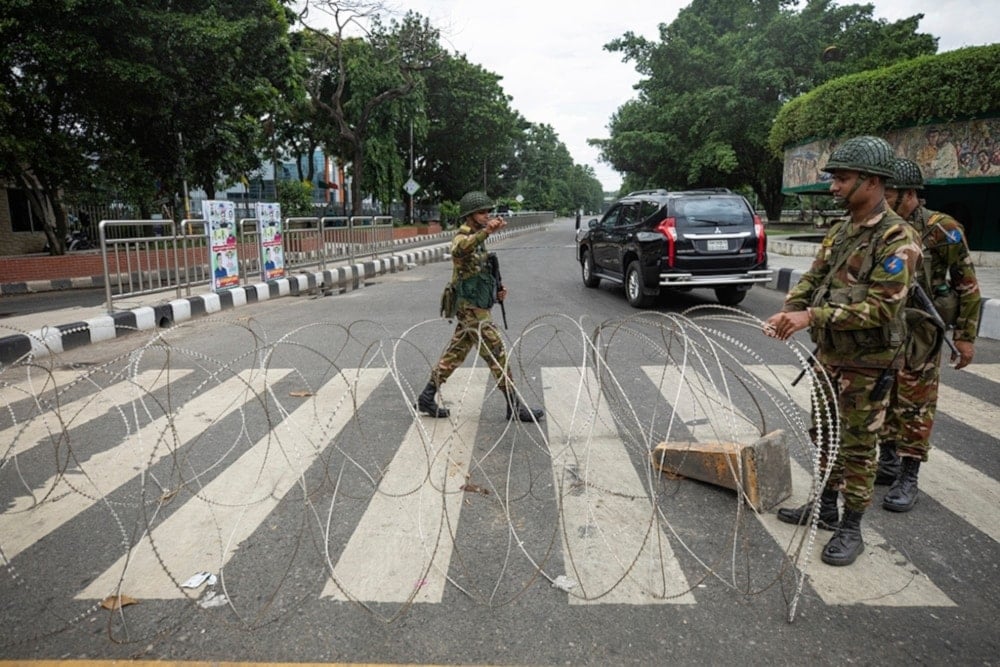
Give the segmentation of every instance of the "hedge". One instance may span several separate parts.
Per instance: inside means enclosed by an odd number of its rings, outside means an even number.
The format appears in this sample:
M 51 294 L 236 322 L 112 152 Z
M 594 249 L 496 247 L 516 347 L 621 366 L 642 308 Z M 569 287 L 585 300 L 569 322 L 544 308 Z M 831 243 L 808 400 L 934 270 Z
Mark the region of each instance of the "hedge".
M 886 130 L 936 123 L 1000 115 L 1000 43 L 986 46 L 969 47 L 936 55 L 920 57 L 887 67 L 848 75 L 828 82 L 786 103 L 779 112 L 769 134 L 769 146 L 781 159 L 785 148 L 819 139 L 880 133 Z

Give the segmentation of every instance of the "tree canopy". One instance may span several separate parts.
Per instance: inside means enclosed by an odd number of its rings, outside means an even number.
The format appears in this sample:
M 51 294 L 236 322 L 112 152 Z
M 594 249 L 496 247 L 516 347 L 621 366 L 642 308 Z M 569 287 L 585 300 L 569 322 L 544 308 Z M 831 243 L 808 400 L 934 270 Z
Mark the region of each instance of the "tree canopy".
M 779 159 L 786 147 L 812 139 L 864 134 L 878 134 L 890 129 L 996 114 L 1000 111 L 1000 43 L 986 46 L 970 47 L 934 56 L 924 56 L 890 66 L 838 78 L 792 100 L 780 110 L 770 131 L 769 144 Z
M 162 194 L 180 192 L 183 177 L 213 194 L 219 173 L 238 175 L 259 163 L 260 117 L 273 111 L 294 88 L 287 39 L 287 15 L 278 0 L 192 0 L 180 4 L 151 1 L 94 0 L 84 3 L 67 0 L 50 0 L 43 4 L 22 1 L 6 2 L 0 18 L 0 116 L 5 132 L 0 144 L 0 176 L 24 187 L 37 214 L 44 220 L 53 247 L 61 248 L 66 229 L 61 202 L 64 192 L 101 186 L 113 188 L 119 198 L 139 202 L 145 210 Z
M 186 213 L 180 198 L 186 187 L 204 189 L 209 197 L 280 156 L 310 158 L 300 180 L 312 180 L 312 156 L 317 149 L 349 168 L 355 213 L 364 198 L 386 205 L 402 197 L 411 166 L 427 205 L 459 199 L 466 190 L 483 189 L 499 201 L 522 197 L 526 207 L 562 210 L 600 206 L 600 186 L 590 170 L 576 165 L 551 127 L 530 124 L 512 108 L 500 77 L 441 47 L 438 29 L 413 11 L 395 19 L 378 0 L 302 0 L 293 14 L 290 0 L 186 0 L 182 2 L 103 0 L 9 0 L 0 7 L 0 180 L 27 193 L 35 219 L 42 220 L 51 245 L 60 253 L 66 230 L 65 203 L 86 194 L 136 205 L 144 217 L 167 206 L 178 219 Z M 334 29 L 312 28 L 310 11 L 333 19 Z
M 778 216 L 781 208 L 781 163 L 767 143 L 771 125 L 783 104 L 828 79 L 936 52 L 936 38 L 915 32 L 922 14 L 891 23 L 873 18 L 873 5 L 835 5 L 832 0 L 810 0 L 801 6 L 792 0 L 693 0 L 670 25 L 660 24 L 660 40 L 655 42 L 629 32 L 604 47 L 633 63 L 644 78 L 637 85 L 638 97 L 625 103 L 612 115 L 609 138 L 590 141 L 601 149 L 602 158 L 625 175 L 625 189 L 716 186 L 752 189 L 770 216 Z

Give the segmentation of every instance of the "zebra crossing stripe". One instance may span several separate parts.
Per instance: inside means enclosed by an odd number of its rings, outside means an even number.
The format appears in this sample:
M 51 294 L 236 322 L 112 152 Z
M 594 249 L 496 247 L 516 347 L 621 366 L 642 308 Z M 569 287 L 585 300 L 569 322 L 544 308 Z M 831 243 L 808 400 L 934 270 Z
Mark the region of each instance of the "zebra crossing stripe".
M 938 408 L 944 408 L 947 415 L 968 426 L 994 437 L 1000 430 L 1000 412 L 996 404 L 992 404 L 975 397 L 942 384 L 939 387 Z
M 921 466 L 919 484 L 920 492 L 925 493 L 970 524 L 996 541 L 1000 541 L 1000 524 L 996 519 L 996 509 L 1000 504 L 1000 483 L 944 451 L 932 446 L 927 463 Z M 944 413 L 980 430 L 991 428 L 984 433 L 994 434 L 1000 431 L 996 406 L 990 406 L 972 396 L 941 385 L 939 395 L 939 414 Z M 789 387 L 793 398 L 804 410 L 809 411 L 807 382 L 803 382 L 794 388 Z M 786 382 L 799 372 L 792 365 L 775 370 Z M 766 373 L 759 373 L 763 380 Z
M 0 374 L 0 380 L 10 383 L 0 387 L 0 405 L 5 406 L 13 402 L 30 398 L 35 398 L 44 392 L 59 388 L 79 378 L 82 372 L 78 370 L 55 370 L 51 372 L 35 368 L 30 368 L 24 380 L 20 381 L 12 381 Z M 14 371 L 6 371 L 13 375 Z
M 947 607 L 958 606 L 906 557 L 863 521 L 861 530 L 866 550 L 850 568 L 830 567 L 820 561 L 821 551 L 832 533 L 827 531 L 818 531 L 809 558 L 810 567 L 806 575 L 813 589 L 827 605 L 862 604 L 876 606 L 909 607 Z M 798 527 L 780 522 L 774 513 L 758 515 L 763 526 L 779 544 L 790 548 L 801 539 L 807 527 Z M 811 478 L 805 468 L 793 460 L 791 467 L 793 489 L 797 490 L 784 506 L 797 506 L 806 502 Z
M 65 481 L 63 472 L 54 475 L 33 490 L 32 494 L 18 497 L 0 516 L 0 530 L 5 556 L 11 558 L 75 517 L 164 457 L 173 453 L 174 448 L 163 439 L 173 422 L 178 443 L 195 438 L 204 430 L 204 420 L 193 415 L 215 410 L 235 403 L 234 396 L 241 395 L 246 386 L 246 372 L 200 395 L 197 400 L 189 401 L 174 414 L 159 417 L 111 449 L 87 457 L 86 441 L 70 443 L 80 464 L 73 477 L 73 488 Z M 135 386 L 121 390 L 119 395 L 131 399 Z M 47 499 L 36 506 L 36 497 Z M 256 383 L 263 388 L 264 382 L 261 376 Z
M 107 387 L 102 387 L 85 397 L 60 406 L 57 413 L 45 406 L 42 411 L 25 421 L 0 431 L 0 442 L 12 443 L 11 447 L 0 452 L 4 459 L 19 455 L 46 438 L 55 438 L 54 446 L 59 442 L 64 430 L 75 427 L 96 419 L 113 407 L 142 396 L 190 374 L 190 369 L 173 369 L 169 374 L 162 369 L 151 369 Z M 73 377 L 64 381 L 71 382 L 80 376 L 76 371 Z
M 353 405 L 362 403 L 389 372 L 383 369 L 344 370 L 317 390 L 313 399 L 302 403 L 273 429 L 153 530 L 126 554 L 77 595 L 76 599 L 100 599 L 119 592 L 142 599 L 169 599 L 187 597 L 176 582 L 184 581 L 193 573 L 204 571 L 221 571 L 239 545 L 251 535 L 323 450 L 354 416 Z M 289 370 L 268 369 L 267 383 L 274 383 Z M 317 415 L 332 415 L 328 420 L 317 419 Z M 258 372 L 253 379 L 263 380 Z M 204 424 L 194 424 L 200 431 Z
M 423 417 L 413 423 L 379 483 L 378 488 L 337 562 L 321 595 L 338 600 L 401 603 L 409 602 L 429 603 L 442 601 L 454 547 L 454 530 L 458 522 L 464 498 L 461 488 L 469 470 L 484 395 L 491 375 L 487 368 L 458 368 L 446 385 L 449 393 L 462 386 L 466 398 L 452 408 L 452 416 L 448 420 Z
M 956 371 L 945 366 L 942 369 L 942 380 L 953 373 L 959 374 L 966 373 L 975 375 L 981 378 L 989 380 L 995 383 L 1000 383 L 1000 363 L 992 363 L 994 364 L 974 362 L 961 370 Z M 989 431 L 992 433 L 997 431 Z M 993 399 L 996 400 L 996 395 Z
M 696 602 L 686 577 L 657 518 L 657 511 L 650 500 L 652 481 L 643 482 L 632 463 L 595 376 L 587 369 L 542 367 L 548 441 L 555 487 L 560 493 L 564 565 L 567 577 L 577 585 L 569 591 L 569 604 L 692 604 Z

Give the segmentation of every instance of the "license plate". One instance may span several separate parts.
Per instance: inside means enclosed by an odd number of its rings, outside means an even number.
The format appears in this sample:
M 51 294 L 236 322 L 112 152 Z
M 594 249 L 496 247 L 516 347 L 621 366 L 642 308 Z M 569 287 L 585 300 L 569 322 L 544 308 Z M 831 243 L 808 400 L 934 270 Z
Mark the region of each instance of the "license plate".
M 707 240 L 707 251 L 724 251 L 728 250 L 728 240 Z

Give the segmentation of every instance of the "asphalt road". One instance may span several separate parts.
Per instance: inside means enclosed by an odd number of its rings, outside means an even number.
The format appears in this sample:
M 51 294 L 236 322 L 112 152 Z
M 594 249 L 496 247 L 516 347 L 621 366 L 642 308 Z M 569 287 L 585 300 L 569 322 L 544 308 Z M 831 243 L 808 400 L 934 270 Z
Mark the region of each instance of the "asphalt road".
M 71 351 L 32 369 L 5 369 L 2 438 L 10 442 L 0 473 L 0 544 L 7 566 L 0 584 L 0 654 L 7 658 L 141 658 L 169 660 L 313 661 L 461 664 L 838 664 L 862 662 L 992 664 L 1000 652 L 995 620 L 999 609 L 996 445 L 1000 342 L 981 340 L 970 372 L 945 371 L 933 458 L 921 473 L 923 494 L 914 511 L 900 516 L 875 507 L 866 514 L 866 554 L 851 568 L 830 568 L 798 552 L 805 534 L 749 510 L 729 488 L 657 474 L 649 464 L 649 449 L 661 442 L 723 441 L 780 429 L 787 434 L 796 500 L 806 494 L 811 452 L 805 435 L 808 386 L 787 387 L 797 371 L 795 350 L 761 335 L 753 320 L 776 311 L 782 295 L 755 287 L 738 312 L 712 308 L 712 292 L 675 295 L 647 312 L 630 309 L 619 287 L 584 288 L 573 255 L 572 221 L 497 244 L 506 283 L 512 369 L 526 401 L 549 412 L 542 424 L 511 424 L 482 364 L 470 358 L 441 392 L 452 419 L 414 418 L 410 406 L 453 328 L 436 316 L 439 293 L 451 272 L 446 262 L 382 277 L 356 292 L 326 297 L 285 297 L 151 334 L 138 334 Z M 113 612 L 99 606 L 113 592 L 138 601 Z M 217 581 L 186 588 L 187 579 L 204 570 Z M 813 551 L 830 536 L 820 530 Z

